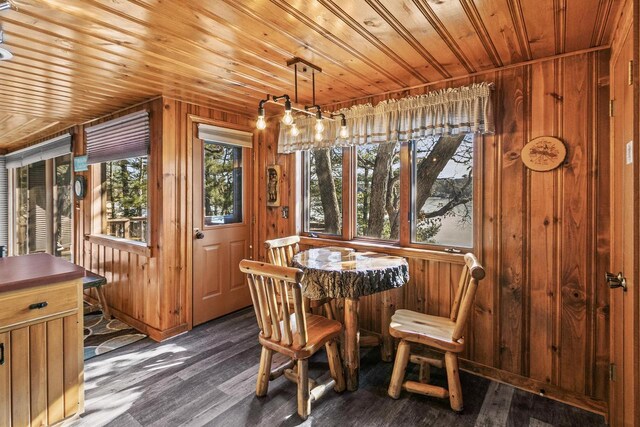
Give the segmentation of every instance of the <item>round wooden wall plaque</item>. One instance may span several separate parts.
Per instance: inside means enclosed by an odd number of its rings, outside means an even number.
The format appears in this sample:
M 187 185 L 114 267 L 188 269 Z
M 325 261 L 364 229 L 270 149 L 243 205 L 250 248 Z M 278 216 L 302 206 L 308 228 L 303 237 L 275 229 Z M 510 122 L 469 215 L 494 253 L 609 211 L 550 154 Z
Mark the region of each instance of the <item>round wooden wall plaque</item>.
M 524 164 L 530 169 L 536 171 L 549 171 L 554 169 L 561 165 L 566 156 L 566 148 L 560 139 L 553 137 L 544 136 L 538 137 L 532 140 L 522 149 L 521 158 Z

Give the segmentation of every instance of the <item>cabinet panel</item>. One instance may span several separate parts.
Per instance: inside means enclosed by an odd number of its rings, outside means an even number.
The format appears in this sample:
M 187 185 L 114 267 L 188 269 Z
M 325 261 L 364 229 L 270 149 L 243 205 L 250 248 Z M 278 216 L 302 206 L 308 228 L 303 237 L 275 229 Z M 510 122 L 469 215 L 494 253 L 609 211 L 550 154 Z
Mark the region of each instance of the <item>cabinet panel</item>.
M 22 328 L 11 331 L 11 351 L 10 355 L 11 361 L 11 383 L 12 421 L 13 426 L 30 426 L 30 390 L 29 367 L 29 328 Z
M 68 316 L 63 319 L 63 348 L 59 350 L 64 353 L 64 393 L 65 417 L 70 417 L 80 410 L 81 406 L 81 385 L 83 372 L 80 368 L 82 362 L 80 358 L 82 349 L 77 346 L 80 339 L 79 333 L 78 316 Z
M 6 426 L 10 425 L 11 421 L 11 360 L 10 356 L 11 348 L 10 333 L 0 333 L 0 361 L 5 361 L 0 367 L 0 426 Z
M 47 389 L 48 411 L 48 418 L 49 424 L 53 424 L 65 418 L 64 409 L 64 384 L 63 373 L 64 369 L 63 358 L 63 353 L 57 349 L 63 348 L 63 319 L 58 319 L 47 322 L 47 368 L 48 374 Z
M 29 327 L 29 341 L 30 345 L 29 350 L 30 381 L 31 403 L 30 409 L 31 417 L 31 427 L 38 427 L 47 425 L 47 368 L 46 364 L 47 360 L 46 323 L 40 323 Z
M 13 330 L 0 334 L 0 344 L 4 345 L 5 362 L 0 367 L 0 427 L 10 426 L 17 427 L 37 427 L 51 425 L 74 415 L 81 409 L 83 404 L 82 393 L 83 389 L 82 348 L 80 338 L 81 317 L 76 314 Z

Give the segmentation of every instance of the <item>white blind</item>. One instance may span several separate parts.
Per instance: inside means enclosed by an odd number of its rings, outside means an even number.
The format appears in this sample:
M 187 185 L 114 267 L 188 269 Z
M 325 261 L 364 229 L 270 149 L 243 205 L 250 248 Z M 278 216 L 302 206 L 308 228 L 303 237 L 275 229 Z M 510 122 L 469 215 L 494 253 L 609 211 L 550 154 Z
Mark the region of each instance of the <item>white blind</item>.
M 8 244 L 8 180 L 7 182 L 8 174 L 5 166 L 6 162 L 5 156 L 0 156 L 0 245 L 7 246 Z
M 40 252 L 48 252 L 48 238 L 47 192 L 46 185 L 46 163 L 40 162 L 29 167 L 28 174 L 28 208 L 29 212 L 28 217 L 29 249 L 29 253 Z
M 198 138 L 207 142 L 211 142 L 237 146 L 248 148 L 253 148 L 253 134 L 250 132 L 243 131 L 204 124 L 198 124 Z
M 110 121 L 86 128 L 86 138 L 88 163 L 92 164 L 124 159 L 148 155 L 150 142 L 150 136 L 149 115 L 147 111 L 139 111 Z
M 48 140 L 39 144 L 16 151 L 6 155 L 6 168 L 17 168 L 41 161 L 65 155 L 71 153 L 71 136 L 69 133 Z

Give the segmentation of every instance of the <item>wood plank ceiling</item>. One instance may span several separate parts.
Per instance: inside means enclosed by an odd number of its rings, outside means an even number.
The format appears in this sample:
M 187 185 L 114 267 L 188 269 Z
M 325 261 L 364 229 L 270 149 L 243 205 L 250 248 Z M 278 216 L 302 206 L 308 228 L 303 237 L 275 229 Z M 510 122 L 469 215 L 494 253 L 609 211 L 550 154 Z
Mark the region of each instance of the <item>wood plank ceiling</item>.
M 177 0 L 13 0 L 14 9 L 0 12 L 0 22 L 5 32 L 5 47 L 14 54 L 13 60 L 0 62 L 0 149 L 11 151 L 65 127 L 90 120 L 160 94 L 189 102 L 255 115 L 258 101 L 266 94 L 293 93 L 293 72 L 284 62 L 296 55 L 322 67 L 324 72 L 316 77 L 317 99 L 320 104 L 346 100 L 463 75 L 538 58 L 609 44 L 621 0 L 315 0 Z M 309 101 L 311 84 L 304 79 L 300 83 L 300 102 Z

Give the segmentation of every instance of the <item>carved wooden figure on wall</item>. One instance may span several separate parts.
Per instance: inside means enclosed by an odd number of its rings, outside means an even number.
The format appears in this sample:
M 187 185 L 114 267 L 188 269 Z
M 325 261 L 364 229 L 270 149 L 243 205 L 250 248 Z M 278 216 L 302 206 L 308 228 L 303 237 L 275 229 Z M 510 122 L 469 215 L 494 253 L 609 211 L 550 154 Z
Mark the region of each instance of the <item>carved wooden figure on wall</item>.
M 280 206 L 280 198 L 279 183 L 281 174 L 280 165 L 268 165 L 267 168 L 267 207 L 276 207 Z

